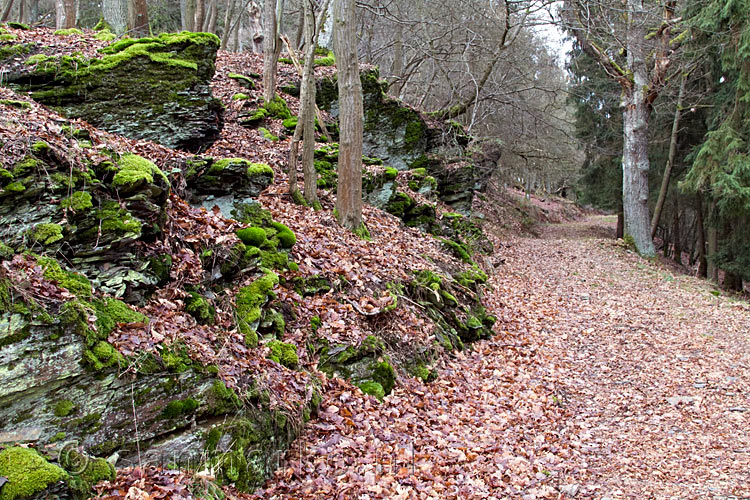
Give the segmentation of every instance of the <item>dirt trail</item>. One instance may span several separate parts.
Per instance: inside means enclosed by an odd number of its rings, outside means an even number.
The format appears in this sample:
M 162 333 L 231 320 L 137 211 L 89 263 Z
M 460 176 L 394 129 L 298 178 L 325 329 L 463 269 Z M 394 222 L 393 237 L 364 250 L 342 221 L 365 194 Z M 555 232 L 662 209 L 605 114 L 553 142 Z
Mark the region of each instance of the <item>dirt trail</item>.
M 306 498 L 566 498 L 566 494 L 585 499 L 706 498 L 750 498 L 750 348 L 748 344 L 749 306 L 744 302 L 713 294 L 711 286 L 701 280 L 674 274 L 619 247 L 612 238 L 614 219 L 592 216 L 584 221 L 547 226 L 541 238 L 512 241 L 499 251 L 506 260 L 492 281 L 496 293 L 486 299 L 499 319 L 496 337 L 442 362 L 438 380 L 427 385 L 408 378 L 380 405 L 336 382 L 324 402 L 320 419 L 306 429 L 298 450 L 259 496 Z

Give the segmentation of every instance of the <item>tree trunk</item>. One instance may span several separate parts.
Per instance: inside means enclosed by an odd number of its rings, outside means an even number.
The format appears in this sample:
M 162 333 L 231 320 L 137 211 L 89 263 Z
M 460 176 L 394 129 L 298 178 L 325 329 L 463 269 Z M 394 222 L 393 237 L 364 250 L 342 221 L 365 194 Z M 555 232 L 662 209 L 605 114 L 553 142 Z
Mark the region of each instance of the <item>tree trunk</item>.
M 681 237 L 680 222 L 679 205 L 678 200 L 675 196 L 674 206 L 673 223 L 672 235 L 673 247 L 673 258 L 678 264 L 682 264 L 682 254 Z
M 250 30 L 252 34 L 252 52 L 258 54 L 263 53 L 263 40 L 264 42 L 263 26 L 261 18 L 261 9 L 257 2 L 252 2 L 252 5 L 250 9 Z
M 624 237 L 624 217 L 622 205 L 622 201 L 621 198 L 618 202 L 617 222 L 616 229 L 616 238 L 620 239 Z
M 628 66 L 632 72 L 632 85 L 624 89 L 624 100 L 623 121 L 624 133 L 623 156 L 623 195 L 624 231 L 632 237 L 639 254 L 646 256 L 655 256 L 655 250 L 651 236 L 648 200 L 649 191 L 648 176 L 650 165 L 648 156 L 650 107 L 647 94 L 650 85 L 648 68 L 646 64 L 643 43 L 646 37 L 645 22 L 642 1 L 636 0 L 627 0 L 629 15 L 627 34 L 627 52 Z
M 195 31 L 196 0 L 180 0 L 181 13 L 182 29 L 186 31 Z
M 0 16 L 0 22 L 5 22 L 9 21 L 12 10 L 14 4 L 14 0 L 7 0 L 7 3 L 1 15 Z
M 334 50 L 338 67 L 340 144 L 338 170 L 339 175 L 336 204 L 338 220 L 341 225 L 351 230 L 360 230 L 362 226 L 362 153 L 363 131 L 363 108 L 362 93 L 358 63 L 357 40 L 355 29 L 355 0 L 335 0 L 333 16 L 334 32 Z
M 146 0 L 129 0 L 128 7 L 128 32 L 133 36 L 138 37 L 149 36 L 149 29 L 148 6 Z
M 37 22 L 39 19 L 39 0 L 29 0 L 29 7 L 28 12 L 29 10 L 28 22 L 32 24 Z
M 707 278 L 715 282 L 718 282 L 718 272 L 719 270 L 715 263 L 715 259 L 718 249 L 718 231 L 713 220 L 715 215 L 716 207 L 716 202 L 712 200 L 709 210 L 709 225 L 707 233 L 707 259 L 708 263 L 707 270 Z
M 304 195 L 307 202 L 314 207 L 319 206 L 317 191 L 317 175 L 314 165 L 315 135 L 315 109 L 316 89 L 314 79 L 315 37 L 315 21 L 313 7 L 310 0 L 303 0 L 305 19 L 305 61 L 302 79 L 306 87 L 304 106 L 300 113 L 299 121 L 303 126 L 303 152 L 302 159 L 304 178 Z
M 263 78 L 263 92 L 264 102 L 269 102 L 273 100 L 275 96 L 276 76 L 278 57 L 280 50 L 280 45 L 277 28 L 276 4 L 276 0 L 265 0 L 263 13 L 264 31 L 264 55 Z
M 109 24 L 115 34 L 121 35 L 125 32 L 127 24 L 127 6 L 125 0 L 103 0 L 102 5 L 102 13 L 104 21 Z
M 318 41 L 318 45 L 329 50 L 334 50 L 333 42 L 334 32 L 334 16 L 333 12 L 335 9 L 335 1 L 329 3 L 326 12 L 326 16 L 324 24 L 320 31 Z
M 653 239 L 657 228 L 668 190 L 672 171 L 676 154 L 680 118 L 686 83 L 686 77 L 683 76 L 680 87 L 673 120 L 668 157 L 663 176 L 661 187 L 651 223 L 651 238 Z
M 206 14 L 202 31 L 215 34 L 217 30 L 217 16 L 218 12 L 217 0 L 209 0 L 208 8 Z
M 704 223 L 702 197 L 701 193 L 697 193 L 696 201 L 697 223 L 697 236 L 698 258 L 698 266 L 697 275 L 704 278 L 707 277 L 707 268 L 708 270 L 706 255 L 706 247 Z
M 195 31 L 202 31 L 205 18 L 206 10 L 205 0 L 195 0 L 195 12 L 194 27 Z
M 65 29 L 74 28 L 76 25 L 76 11 L 75 0 L 57 0 L 56 5 L 56 29 Z

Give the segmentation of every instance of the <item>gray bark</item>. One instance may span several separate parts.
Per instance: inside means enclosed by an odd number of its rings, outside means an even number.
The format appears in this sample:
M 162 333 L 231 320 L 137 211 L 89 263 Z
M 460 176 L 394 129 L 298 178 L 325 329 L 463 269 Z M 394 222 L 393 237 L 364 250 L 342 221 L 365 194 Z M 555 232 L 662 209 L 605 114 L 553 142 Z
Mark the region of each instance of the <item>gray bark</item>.
M 303 150 L 302 161 L 304 177 L 304 195 L 306 200 L 310 205 L 315 206 L 319 203 L 317 193 L 317 175 L 314 165 L 315 135 L 315 104 L 316 90 L 314 79 L 315 24 L 313 7 L 310 0 L 303 0 L 304 7 L 305 59 L 303 78 L 306 87 L 306 91 L 298 125 L 303 125 Z
M 128 18 L 127 27 L 130 34 L 137 37 L 145 36 L 149 35 L 149 27 L 148 6 L 146 0 L 128 0 Z
M 56 29 L 63 29 L 74 28 L 76 25 L 76 11 L 75 0 L 56 0 Z
M 125 0 L 103 0 L 102 5 L 102 12 L 103 18 L 111 27 L 115 34 L 120 35 L 124 33 L 126 29 L 127 19 L 127 6 Z
M 333 13 L 334 35 L 334 48 L 338 69 L 340 142 L 338 170 L 338 181 L 336 205 L 339 224 L 349 229 L 358 231 L 362 226 L 362 153 L 363 131 L 363 105 L 361 84 L 358 63 L 357 40 L 355 29 L 355 0 L 335 0 Z
M 623 157 L 623 200 L 625 233 L 632 237 L 639 252 L 645 256 L 655 256 L 655 250 L 651 236 L 648 200 L 649 193 L 648 176 L 650 165 L 648 155 L 649 138 L 648 133 L 650 110 L 647 93 L 649 89 L 649 73 L 644 52 L 644 43 L 646 32 L 642 2 L 638 0 L 628 0 L 629 22 L 627 30 L 627 51 L 628 67 L 632 72 L 632 85 L 625 89 L 623 118 L 624 132 Z
M 263 79 L 263 96 L 265 102 L 272 101 L 275 96 L 276 76 L 277 64 L 281 46 L 278 35 L 277 22 L 277 0 L 265 0 L 263 13 L 264 31 L 264 56 Z

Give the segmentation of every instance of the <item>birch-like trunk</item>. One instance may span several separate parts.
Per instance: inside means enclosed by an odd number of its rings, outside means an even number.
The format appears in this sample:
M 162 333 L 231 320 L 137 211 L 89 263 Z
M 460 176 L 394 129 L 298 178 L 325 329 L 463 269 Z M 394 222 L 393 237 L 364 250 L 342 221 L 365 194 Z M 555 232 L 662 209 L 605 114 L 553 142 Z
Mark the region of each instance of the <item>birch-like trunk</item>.
M 306 202 L 314 207 L 319 205 L 317 193 L 317 173 L 314 166 L 315 136 L 315 112 L 316 90 L 314 79 L 315 24 L 314 11 L 310 0 L 303 0 L 304 7 L 305 59 L 302 79 L 306 87 L 305 97 L 299 120 L 303 125 L 303 147 L 302 162 L 304 178 L 304 194 Z
M 359 71 L 355 19 L 355 0 L 335 0 L 333 12 L 334 36 L 334 52 L 337 60 L 339 97 L 339 126 L 340 130 L 337 197 L 336 202 L 338 220 L 341 225 L 351 230 L 359 230 L 362 226 L 362 152 L 363 130 L 363 110 L 362 91 Z
M 76 11 L 75 0 L 57 0 L 56 5 L 56 29 L 63 29 L 74 28 L 76 25 Z

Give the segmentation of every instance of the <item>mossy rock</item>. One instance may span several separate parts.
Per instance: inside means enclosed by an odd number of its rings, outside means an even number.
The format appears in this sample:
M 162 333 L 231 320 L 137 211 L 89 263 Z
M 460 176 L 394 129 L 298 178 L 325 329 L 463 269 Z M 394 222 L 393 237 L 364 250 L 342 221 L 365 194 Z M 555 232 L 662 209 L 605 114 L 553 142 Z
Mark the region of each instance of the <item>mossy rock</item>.
M 68 474 L 61 468 L 50 463 L 35 450 L 16 446 L 7 448 L 0 452 L 0 477 L 6 478 L 7 482 L 0 490 L 0 500 L 19 500 L 33 497 L 69 478 Z
M 391 392 L 395 384 L 395 373 L 385 352 L 385 346 L 381 340 L 373 336 L 367 336 L 359 346 L 340 344 L 322 347 L 318 368 L 329 376 L 337 375 L 350 381 L 361 388 L 373 391 L 368 393 L 375 395 L 380 399 Z
M 250 347 L 255 347 L 258 343 L 258 337 L 256 329 L 261 318 L 261 307 L 267 302 L 269 297 L 272 293 L 273 288 L 279 283 L 278 275 L 269 271 L 264 275 L 257 279 L 249 285 L 241 288 L 235 299 L 237 319 L 240 332 L 245 336 L 245 343 Z
M 162 34 L 156 37 L 122 39 L 101 50 L 104 55 L 100 58 L 87 59 L 80 56 L 49 57 L 41 54 L 27 59 L 23 70 L 15 74 L 7 83 L 14 89 L 31 92 L 34 99 L 57 109 L 70 118 L 82 118 L 97 127 L 132 138 L 152 140 L 169 147 L 191 151 L 205 149 L 217 139 L 223 124 L 223 108 L 219 100 L 212 97 L 210 87 L 219 41 L 213 34 L 184 32 L 177 34 Z
M 228 78 L 235 80 L 239 85 L 247 89 L 251 90 L 255 89 L 255 82 L 249 77 L 241 74 L 233 73 L 229 73 Z
M 186 180 L 188 189 L 198 195 L 230 195 L 237 199 L 249 197 L 256 197 L 273 182 L 274 176 L 273 170 L 268 164 L 254 163 L 249 160 L 241 158 L 226 158 L 215 160 L 211 158 L 206 158 L 201 162 L 193 161 L 186 165 Z

